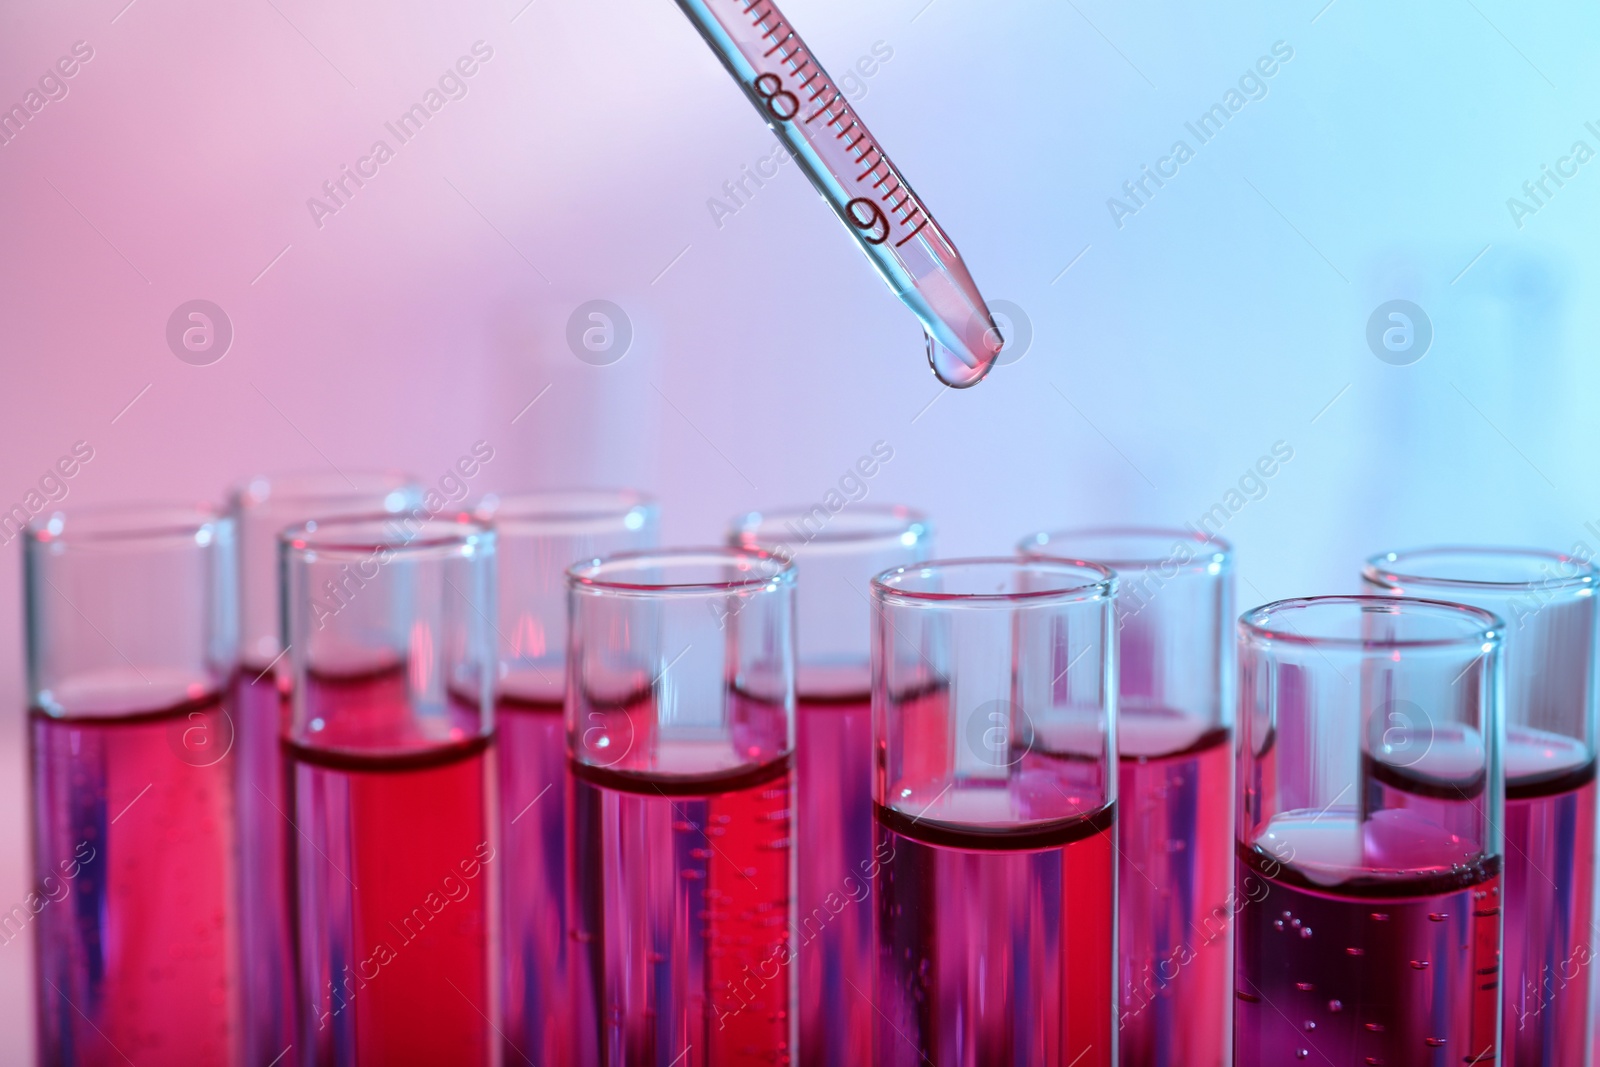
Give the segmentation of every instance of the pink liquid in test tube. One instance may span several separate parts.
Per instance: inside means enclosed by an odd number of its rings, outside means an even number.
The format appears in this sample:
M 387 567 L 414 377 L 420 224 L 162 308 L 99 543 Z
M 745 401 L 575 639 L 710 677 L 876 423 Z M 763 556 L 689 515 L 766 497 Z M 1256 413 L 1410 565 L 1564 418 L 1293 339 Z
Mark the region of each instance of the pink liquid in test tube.
M 291 817 L 298 831 L 291 859 L 297 962 L 298 1054 L 303 1065 L 488 1064 L 496 1060 L 491 1020 L 495 1005 L 491 948 L 498 853 L 491 814 L 494 786 L 489 756 L 494 653 L 492 567 L 494 534 L 477 522 L 372 517 L 313 522 L 284 534 L 292 708 L 284 748 L 289 765 Z
M 1505 800 L 1503 1010 L 1501 1064 L 1516 1067 L 1548 1067 L 1584 1063 L 1590 1036 L 1596 930 L 1593 926 L 1596 827 L 1594 650 L 1600 573 L 1591 565 L 1558 552 L 1525 549 L 1460 546 L 1387 553 L 1370 559 L 1362 577 L 1379 591 L 1468 603 L 1495 613 L 1505 621 L 1505 741 L 1503 765 Z
M 1240 624 L 1240 804 L 1236 900 L 1235 1037 L 1236 1063 L 1410 1064 L 1425 1067 L 1497 1062 L 1501 986 L 1498 965 L 1503 903 L 1499 840 L 1503 796 L 1494 769 L 1502 732 L 1499 701 L 1500 623 L 1494 615 L 1458 604 L 1379 597 L 1324 597 L 1270 604 L 1247 613 Z
M 221 702 L 215 694 L 159 710 L 128 703 L 114 721 L 63 721 L 36 710 L 31 718 L 36 790 L 41 826 L 34 846 L 43 897 L 58 896 L 37 918 L 43 1063 L 116 1064 L 124 1053 L 138 1063 L 220 1065 L 233 1063 L 235 954 L 230 941 L 232 846 L 231 774 L 226 766 L 196 767 L 177 760 L 170 745 L 172 734 L 194 729 L 220 738 L 227 729 Z
M 279 605 L 279 532 L 310 519 L 355 513 L 401 513 L 421 504 L 422 490 L 415 479 L 397 473 L 348 471 L 255 476 L 239 483 L 230 494 L 229 511 L 238 535 L 240 668 L 232 684 L 231 701 L 237 735 L 233 749 L 239 864 L 240 981 L 244 1004 L 244 1062 L 247 1067 L 296 1067 L 292 916 L 289 857 L 298 837 L 287 816 L 293 802 L 280 741 L 289 711 L 278 668 L 286 682 Z
M 574 1012 L 578 1063 L 760 1065 L 789 1063 L 794 1047 L 795 944 L 792 935 L 792 859 L 793 567 L 764 553 L 730 548 L 625 554 L 572 567 L 569 585 L 571 630 L 568 720 L 572 774 L 571 815 L 573 936 L 579 948 L 571 980 L 581 1001 Z
M 920 1064 L 1114 1065 L 1118 1060 L 1114 979 L 1116 815 L 1115 651 L 1112 608 L 1115 580 L 1105 567 L 1054 560 L 967 560 L 921 564 L 889 570 L 874 580 L 874 737 L 879 756 L 875 786 L 878 968 L 872 994 L 877 1012 L 875 1055 L 880 1067 Z
M 1180 529 L 1090 528 L 1035 534 L 1018 547 L 1023 555 L 1090 559 L 1116 570 L 1119 643 L 1119 995 L 1122 1067 L 1222 1067 L 1229 1062 L 1232 926 L 1232 802 L 1233 584 L 1231 550 L 1225 542 Z
M 495 759 L 499 778 L 500 885 L 506 905 L 500 931 L 503 1012 L 498 1035 L 506 1063 L 579 1063 L 583 1029 L 574 1019 L 583 1001 L 569 976 L 580 942 L 574 939 L 574 915 L 568 910 L 570 780 L 564 711 L 567 634 L 566 571 L 574 562 L 655 545 L 658 511 L 653 501 L 633 491 L 550 491 L 489 498 L 479 510 L 480 517 L 492 523 L 497 534 L 499 672 L 497 682 Z
M 122 508 L 43 517 L 28 531 L 25 554 L 33 807 L 33 879 L 26 911 L 36 942 L 39 1062 L 53 1064 L 234 1065 L 242 1035 L 233 891 L 236 874 L 233 811 L 232 719 L 221 697 L 233 662 L 225 621 L 233 606 L 231 529 L 227 520 L 210 512 L 175 508 Z M 6 942 L 21 934 L 14 910 L 0 927 Z

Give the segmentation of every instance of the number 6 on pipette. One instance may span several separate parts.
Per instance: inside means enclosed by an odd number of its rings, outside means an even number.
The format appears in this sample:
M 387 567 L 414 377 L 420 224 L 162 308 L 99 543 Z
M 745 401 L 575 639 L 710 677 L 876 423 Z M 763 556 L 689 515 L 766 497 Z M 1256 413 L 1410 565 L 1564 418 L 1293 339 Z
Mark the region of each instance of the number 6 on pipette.
M 814 186 L 848 228 L 895 294 L 912 310 L 926 329 L 928 358 L 935 375 L 950 387 L 965 388 L 983 379 L 997 359 L 1004 341 L 961 256 L 792 26 L 771 0 L 677 0 L 678 4 L 796 159 Z

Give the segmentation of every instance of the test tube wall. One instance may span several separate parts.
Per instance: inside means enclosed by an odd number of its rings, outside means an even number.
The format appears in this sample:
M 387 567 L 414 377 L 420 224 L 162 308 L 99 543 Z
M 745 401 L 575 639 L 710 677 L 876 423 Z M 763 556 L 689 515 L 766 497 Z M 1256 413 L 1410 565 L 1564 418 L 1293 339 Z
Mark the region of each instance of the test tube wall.
M 491 952 L 495 867 L 493 766 L 489 759 L 495 674 L 493 532 L 477 521 L 376 516 L 312 521 L 282 534 L 286 658 L 291 666 L 291 712 L 284 742 L 290 765 L 290 815 L 298 831 L 292 860 L 297 946 L 298 1057 L 303 1067 L 496 1062 L 491 1023 L 497 1010 Z
M 655 546 L 659 512 L 653 501 L 633 490 L 540 491 L 486 499 L 476 513 L 494 526 L 497 537 L 499 667 L 496 682 L 496 760 L 499 786 L 500 880 L 505 907 L 500 934 L 503 1018 L 498 1028 L 505 1063 L 578 1063 L 577 992 L 568 979 L 574 946 L 567 894 L 570 773 L 568 769 L 564 707 L 568 634 L 565 571 L 577 561 Z
M 1503 968 L 1504 1012 L 1501 1063 L 1507 1067 L 1578 1067 L 1589 1062 L 1592 969 L 1596 948 L 1593 924 L 1596 825 L 1595 642 L 1600 573 L 1590 564 L 1555 551 L 1478 547 L 1444 547 L 1380 554 L 1363 571 L 1366 584 L 1379 592 L 1448 599 L 1494 611 L 1505 621 L 1505 915 Z
M 1366 595 L 1281 601 L 1252 609 L 1239 622 L 1240 672 L 1236 903 L 1235 1039 L 1236 1063 L 1404 1064 L 1425 1067 L 1497 1062 L 1501 999 L 1498 972 L 1502 907 L 1501 622 L 1488 612 L 1454 603 Z
M 569 572 L 568 746 L 573 776 L 571 807 L 573 937 L 580 947 L 572 979 L 582 1001 L 573 1014 L 580 1062 L 709 1065 L 784 1062 L 795 1048 L 791 814 L 794 687 L 793 566 L 768 554 L 728 547 L 623 554 L 574 566 Z
M 208 508 L 151 505 L 40 515 L 27 530 L 23 553 L 33 807 L 33 874 L 42 893 L 29 897 L 36 947 L 38 1062 L 52 1064 L 229 1065 L 238 1062 L 242 1036 L 234 899 L 233 724 L 226 698 L 236 650 L 233 524 Z
M 1110 1066 L 1117 1062 L 1115 974 L 1117 789 L 1115 577 L 1102 565 L 1050 559 L 981 559 L 922 563 L 893 569 L 874 578 L 873 671 L 878 967 L 872 995 L 878 1014 L 875 1052 L 880 1067 L 927 1063 Z
M 870 988 L 876 955 L 872 931 L 873 855 L 870 580 L 881 570 L 926 559 L 933 535 L 925 516 L 906 507 L 859 505 L 836 515 L 801 509 L 746 514 L 735 522 L 728 536 L 733 544 L 771 552 L 796 563 L 797 671 L 796 815 L 798 916 L 794 934 L 799 946 L 799 1062 L 810 1067 L 841 1067 L 870 1062 L 875 1012 L 863 991 Z
M 287 671 L 283 656 L 278 536 L 284 529 L 313 519 L 352 514 L 407 514 L 422 503 L 423 489 L 418 479 L 396 472 L 346 470 L 259 475 L 242 480 L 229 492 L 228 513 L 236 529 L 239 570 L 239 667 L 231 687 L 239 858 L 238 904 L 244 1020 L 244 1064 L 248 1067 L 295 1067 L 293 935 L 289 903 L 289 857 L 297 832 L 286 816 L 289 806 L 280 739 L 287 716 Z
M 1231 549 L 1225 542 L 1183 529 L 1104 527 L 1037 533 L 1018 546 L 1023 555 L 1089 559 L 1113 569 L 1118 577 L 1116 605 L 1119 651 L 1119 931 L 1120 1061 L 1123 1067 L 1221 1067 L 1230 1062 L 1232 919 L 1231 805 L 1233 796 L 1234 580 Z

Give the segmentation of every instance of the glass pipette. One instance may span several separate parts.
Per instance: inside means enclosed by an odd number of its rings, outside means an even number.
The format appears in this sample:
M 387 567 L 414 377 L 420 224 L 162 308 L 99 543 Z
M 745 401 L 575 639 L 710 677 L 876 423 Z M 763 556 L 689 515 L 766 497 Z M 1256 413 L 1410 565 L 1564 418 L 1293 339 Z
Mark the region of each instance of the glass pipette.
M 928 358 L 935 375 L 947 385 L 961 389 L 978 383 L 993 366 L 1004 342 L 984 300 L 956 248 L 874 139 L 839 89 L 772 0 L 676 0 L 679 5 L 856 240 L 893 291 L 913 311 L 926 329 Z

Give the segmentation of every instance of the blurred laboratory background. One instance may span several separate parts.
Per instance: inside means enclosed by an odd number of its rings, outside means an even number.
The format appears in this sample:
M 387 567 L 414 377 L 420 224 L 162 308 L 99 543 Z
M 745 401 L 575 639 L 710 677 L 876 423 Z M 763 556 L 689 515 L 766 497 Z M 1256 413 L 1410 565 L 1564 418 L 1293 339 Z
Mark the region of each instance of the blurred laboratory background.
M 260 470 L 396 467 L 416 472 L 454 500 L 531 487 L 634 485 L 659 495 L 666 544 L 718 541 L 730 515 L 755 506 L 905 502 L 933 517 L 941 554 L 1006 553 L 1029 530 L 1090 522 L 1201 523 L 1237 546 L 1240 607 L 1295 594 L 1354 591 L 1360 562 L 1377 550 L 1451 540 L 1600 551 L 1595 337 L 1600 203 L 1600 12 L 1489 0 L 1203 5 L 1095 0 L 785 0 L 790 17 L 959 247 L 1011 340 L 1000 367 L 975 389 L 947 391 L 928 372 L 919 324 L 885 287 L 671 0 L 477 0 L 456 4 L 362 0 L 19 0 L 0 10 L 0 693 L 0 900 L 26 894 L 26 780 L 18 522 L 41 511 L 129 499 L 217 499 L 230 481 Z M 32 1013 L 27 937 L 0 945 L 0 1060 L 27 1063 Z

